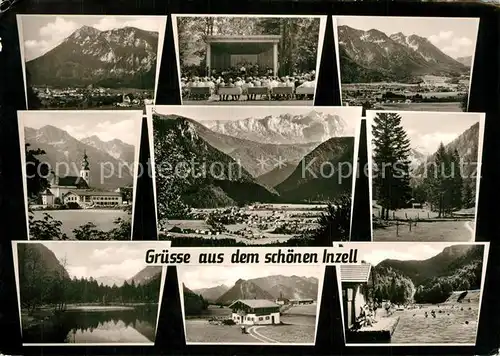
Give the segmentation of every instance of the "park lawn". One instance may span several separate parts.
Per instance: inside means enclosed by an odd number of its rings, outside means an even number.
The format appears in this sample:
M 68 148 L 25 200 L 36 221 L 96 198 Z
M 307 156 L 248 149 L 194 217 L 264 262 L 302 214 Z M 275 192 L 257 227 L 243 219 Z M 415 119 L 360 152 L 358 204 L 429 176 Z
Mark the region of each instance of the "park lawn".
M 427 343 L 474 344 L 476 339 L 479 303 L 455 303 L 457 304 L 435 306 L 426 306 L 421 309 L 407 310 L 393 313 L 400 317 L 399 322 L 392 336 L 391 342 L 395 344 L 414 343 L 422 344 Z M 436 311 L 436 318 L 433 318 L 430 314 L 431 309 Z M 429 313 L 425 319 L 425 311 Z
M 262 341 L 258 340 L 249 334 L 242 334 L 239 325 L 210 325 L 207 320 L 185 320 L 186 330 L 186 342 L 189 343 L 262 343 Z
M 297 324 L 286 324 L 282 325 L 273 325 L 261 327 L 255 330 L 260 334 L 276 341 L 279 343 L 283 343 L 314 344 L 315 340 L 315 325 Z
M 444 241 L 455 242 L 468 242 L 473 240 L 473 237 L 471 233 L 465 226 L 468 221 L 463 220 L 454 221 L 436 221 L 432 222 L 418 221 L 416 228 L 413 224 L 410 232 L 408 223 L 399 225 L 398 232 L 398 236 L 396 233 L 397 228 L 395 224 L 389 227 L 374 229 L 373 232 L 373 240 L 378 242 L 383 241 L 410 241 L 433 242 L 440 242 Z M 468 222 L 472 228 L 473 226 L 473 222 Z

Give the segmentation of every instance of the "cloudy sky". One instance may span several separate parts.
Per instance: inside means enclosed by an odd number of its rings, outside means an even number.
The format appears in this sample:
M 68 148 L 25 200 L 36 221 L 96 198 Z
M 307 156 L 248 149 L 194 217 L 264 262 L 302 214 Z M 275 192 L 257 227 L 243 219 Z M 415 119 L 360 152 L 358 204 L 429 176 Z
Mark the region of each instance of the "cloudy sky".
M 80 111 L 76 112 L 72 111 L 29 111 L 19 112 L 18 116 L 25 126 L 31 128 L 38 129 L 46 125 L 51 125 L 66 131 L 75 138 L 80 139 L 94 135 L 98 136 L 103 141 L 109 141 L 114 139 L 118 139 L 133 146 L 137 144 L 139 138 L 142 119 L 142 113 L 139 111 L 130 112 L 132 111 L 120 110 L 122 111 L 91 111 L 93 112 Z
M 237 107 L 233 106 L 177 106 L 171 107 L 163 106 L 156 106 L 155 109 L 158 114 L 172 114 L 184 116 L 200 122 L 215 120 L 229 120 L 233 121 L 251 118 L 255 118 L 259 119 L 270 115 L 277 116 L 286 114 L 297 115 L 307 115 L 313 111 L 324 114 L 339 115 L 343 120 L 345 124 L 344 135 L 349 136 L 355 136 L 356 127 L 360 118 L 361 111 L 357 108 L 351 107 L 317 107 L 313 109 L 309 107 L 303 107 L 255 106 L 241 106 Z
M 435 153 L 441 142 L 445 145 L 452 141 L 469 128 L 480 120 L 479 114 L 475 113 L 446 113 L 414 112 L 398 112 L 402 118 L 401 122 L 411 141 L 411 147 L 424 154 L 431 154 Z
M 99 30 L 107 30 L 129 26 L 149 31 L 160 32 L 165 25 L 165 21 L 166 17 L 158 16 L 131 16 L 87 15 L 83 16 L 79 15 L 21 15 L 20 28 L 22 32 L 22 39 L 24 42 L 24 49 L 25 61 L 29 61 L 42 55 L 59 44 L 76 30 L 84 25 L 91 26 Z
M 290 276 L 294 275 L 302 277 L 317 277 L 321 282 L 325 271 L 323 266 L 279 266 L 253 265 L 234 266 L 200 266 L 202 265 L 182 266 L 178 267 L 180 281 L 184 283 L 186 287 L 192 290 L 203 288 L 209 288 L 224 284 L 231 288 L 238 279 L 245 280 L 276 275 Z
M 83 241 L 73 242 L 49 242 L 42 242 L 48 248 L 55 254 L 59 261 L 66 259 L 66 268 L 71 277 L 83 278 L 94 277 L 92 278 L 104 277 L 116 277 L 127 279 L 132 277 L 147 266 L 145 262 L 145 253 L 150 248 L 159 249 L 158 241 L 152 242 L 106 242 L 102 241 L 92 242 Z M 168 248 L 168 243 L 164 245 Z
M 337 25 L 346 25 L 357 29 L 364 30 L 376 29 L 383 32 L 389 36 L 395 33 L 401 32 L 407 36 L 414 34 L 429 39 L 434 45 L 453 58 L 471 56 L 474 54 L 478 31 L 479 19 L 469 18 L 436 18 L 428 17 L 424 18 L 414 17 L 410 18 L 406 17 L 360 17 L 337 17 Z
M 358 259 L 363 260 L 374 265 L 375 265 L 386 259 L 409 260 L 424 260 L 432 257 L 443 251 L 445 247 L 456 245 L 458 243 L 442 242 L 419 243 L 409 242 L 379 242 L 375 243 L 359 243 L 351 244 L 349 247 L 356 245 L 358 248 Z

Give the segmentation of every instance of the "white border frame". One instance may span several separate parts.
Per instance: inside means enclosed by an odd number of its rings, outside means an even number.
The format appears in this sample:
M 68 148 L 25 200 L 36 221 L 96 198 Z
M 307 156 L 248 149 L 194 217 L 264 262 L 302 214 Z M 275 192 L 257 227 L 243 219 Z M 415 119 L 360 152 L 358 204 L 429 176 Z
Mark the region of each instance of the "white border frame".
M 470 243 L 475 241 L 479 199 L 482 164 L 484 138 L 485 118 L 485 113 L 465 112 L 436 112 L 422 111 L 378 110 L 366 110 L 366 117 L 367 140 L 368 162 L 369 193 L 370 199 L 370 217 L 371 239 L 372 242 L 384 242 L 382 241 L 374 241 L 373 226 L 373 147 L 372 143 L 373 135 L 372 128 L 374 117 L 379 113 L 396 113 L 403 117 L 405 114 L 420 115 L 447 115 L 445 116 L 456 115 L 465 117 L 468 116 L 472 117 L 477 116 L 477 121 L 471 122 L 471 126 L 478 122 L 479 124 L 478 153 L 476 171 L 476 186 L 475 197 L 476 201 L 474 217 L 474 230 L 470 231 L 472 235 Z M 458 138 L 464 132 L 460 132 L 454 139 Z
M 443 346 L 447 347 L 460 346 L 476 346 L 477 340 L 483 295 L 489 255 L 490 242 L 449 242 L 449 246 L 463 245 L 474 246 L 484 246 L 482 265 L 482 272 L 478 313 L 476 321 L 477 325 L 476 330 L 475 343 L 404 343 L 400 344 L 392 343 L 347 343 L 347 334 L 345 326 L 343 307 L 343 302 L 340 266 L 337 270 L 337 278 L 339 289 L 339 300 L 341 304 L 342 317 L 342 321 L 344 332 L 345 346 L 350 347 L 393 347 L 404 346 L 408 347 Z M 385 244 L 389 244 L 408 245 L 409 249 L 413 245 L 417 244 L 424 245 L 428 245 L 437 244 L 442 245 L 448 242 L 403 242 L 404 241 L 389 242 L 383 241 L 385 242 L 353 242 L 343 244 L 348 246 L 352 243 L 352 247 L 365 244 L 371 247 L 381 246 Z M 370 273 L 372 269 L 375 265 L 371 264 Z
M 46 241 L 34 240 L 30 241 L 24 240 L 22 241 L 12 241 L 11 243 L 13 255 L 13 260 L 17 297 L 21 336 L 22 337 L 23 331 L 22 320 L 21 313 L 22 315 L 20 288 L 19 271 L 18 244 L 40 244 L 45 245 L 56 244 L 94 244 L 104 247 L 102 241 Z M 156 340 L 148 343 L 26 343 L 22 342 L 22 346 L 78 346 L 115 346 L 154 346 Z M 161 246 L 167 249 L 171 247 L 170 241 L 163 241 L 159 243 L 153 240 L 154 241 L 104 241 L 109 244 L 126 245 L 134 244 L 137 245 L 145 245 L 143 249 L 153 248 L 157 248 Z M 164 288 L 167 270 L 167 266 L 162 266 L 161 275 L 161 279 L 159 295 L 159 299 L 157 305 L 157 316 L 155 330 L 155 339 L 157 334 L 159 319 L 162 305 Z M 145 268 L 149 265 L 145 264 Z
M 354 204 L 355 191 L 358 160 L 362 115 L 362 107 L 356 106 L 321 106 L 317 107 L 299 106 L 253 106 L 231 105 L 226 106 L 214 105 L 202 106 L 204 105 L 148 105 L 146 108 L 150 153 L 150 157 L 152 168 L 153 189 L 158 239 L 160 233 L 158 221 L 158 216 L 156 182 L 156 170 L 154 146 L 153 114 L 158 112 L 154 109 L 178 111 L 189 110 L 226 110 L 229 115 L 232 111 L 241 110 L 249 110 L 260 109 L 277 110 L 282 109 L 283 113 L 289 109 L 312 110 L 310 111 L 327 112 L 333 114 L 340 115 L 334 112 L 335 110 L 346 111 L 352 111 L 347 118 L 344 116 L 340 116 L 343 120 L 348 122 L 356 118 L 356 125 L 354 125 L 354 138 L 353 161 L 351 162 L 352 172 L 350 224 L 349 234 L 349 238 L 351 237 L 352 223 Z M 159 112 L 158 115 L 166 115 Z M 355 111 L 359 111 L 359 115 Z
M 220 17 L 225 18 L 304 18 L 319 19 L 320 21 L 317 46 L 316 71 L 315 79 L 316 81 L 315 90 L 311 107 L 314 107 L 314 101 L 316 97 L 317 87 L 317 81 L 319 77 L 320 68 L 323 48 L 325 33 L 326 35 L 327 15 L 278 15 L 280 14 L 272 15 L 256 15 L 250 14 L 246 15 L 236 14 L 238 15 L 222 14 L 172 14 L 172 25 L 174 41 L 174 45 L 176 58 L 178 78 L 179 92 L 181 101 L 181 105 L 185 105 L 182 96 L 181 80 L 182 76 L 180 62 L 179 42 L 178 31 L 177 18 L 181 17 L 214 18 Z M 236 103 L 233 105 L 227 105 L 232 107 L 243 105 L 240 103 Z M 193 104 L 192 106 L 197 106 L 199 105 Z M 305 107 L 310 105 L 301 105 Z M 255 107 L 253 104 L 251 107 Z
M 29 220 L 29 208 L 27 192 L 26 162 L 25 119 L 28 116 L 42 116 L 51 114 L 68 116 L 75 115 L 93 115 L 97 114 L 102 115 L 114 115 L 118 118 L 120 114 L 129 117 L 133 115 L 137 115 L 136 122 L 136 126 L 137 134 L 136 141 L 134 145 L 134 155 L 133 170 L 132 174 L 133 182 L 131 224 L 131 234 L 130 239 L 132 240 L 134 224 L 135 208 L 137 185 L 140 164 L 139 160 L 142 131 L 143 110 L 85 110 L 81 111 L 65 110 L 19 110 L 17 113 L 20 150 L 23 188 L 27 235 L 30 241 Z M 68 120 L 76 119 L 74 116 Z M 50 121 L 45 124 L 50 125 Z M 143 171 L 141 174 L 145 174 Z
M 385 16 L 341 15 L 333 15 L 334 38 L 335 42 L 337 70 L 339 79 L 339 83 L 341 103 L 343 105 L 342 87 L 341 70 L 341 65 L 339 53 L 338 21 L 338 19 L 361 18 L 377 18 L 390 20 L 391 19 L 407 19 L 409 20 L 418 18 L 419 19 L 428 19 L 429 21 L 436 20 L 434 21 L 451 20 L 450 19 L 468 21 L 476 20 L 476 28 L 475 35 L 474 49 L 472 54 L 471 65 L 469 71 L 469 83 L 467 95 L 467 108 L 468 110 L 470 99 L 470 93 L 472 85 L 472 81 L 477 43 L 479 33 L 480 17 L 427 17 L 417 16 L 413 17 L 409 16 Z M 386 111 L 406 111 L 399 108 L 393 108 Z M 415 110 L 407 110 L 411 112 Z
M 99 15 L 91 14 L 87 15 L 67 14 L 16 14 L 16 20 L 18 29 L 19 43 L 21 58 L 25 94 L 26 110 L 29 110 L 27 87 L 26 66 L 24 37 L 23 26 L 23 19 L 31 17 L 53 17 L 54 19 L 58 17 L 67 18 L 91 18 L 102 19 L 109 17 L 131 19 L 138 18 L 153 18 L 164 19 L 158 30 L 158 43 L 156 59 L 156 69 L 155 80 L 153 90 L 153 103 L 155 102 L 156 98 L 161 61 L 165 39 L 165 35 L 168 18 L 169 17 L 165 15 Z M 89 110 L 94 110 L 97 108 L 93 108 Z
M 213 345 L 234 346 L 238 345 L 271 346 L 315 346 L 317 337 L 318 326 L 320 315 L 321 304 L 325 273 L 325 265 L 315 265 L 318 269 L 318 276 L 306 276 L 309 277 L 314 277 L 318 278 L 318 293 L 316 303 L 315 328 L 314 339 L 314 343 L 282 343 L 278 342 L 274 343 L 270 342 L 269 343 L 259 342 L 252 343 L 230 342 L 221 342 L 217 343 L 211 342 L 189 342 L 187 336 L 186 322 L 184 300 L 184 294 L 183 281 L 181 275 L 181 271 L 186 268 L 189 268 L 189 264 L 184 266 L 180 266 L 177 270 L 178 276 L 178 284 L 181 301 L 181 305 L 183 322 L 185 341 L 186 345 L 206 345 L 208 346 Z M 223 264 L 221 265 L 210 265 L 215 266 L 222 268 L 228 268 L 229 266 Z M 287 266 L 280 266 L 276 265 L 272 268 L 283 268 L 285 271 Z M 266 276 L 260 277 L 253 277 L 250 279 L 257 278 L 265 278 Z M 198 267 L 201 265 L 192 265 Z M 287 275 L 286 277 L 291 277 L 291 275 Z M 270 275 L 266 277 L 272 276 Z

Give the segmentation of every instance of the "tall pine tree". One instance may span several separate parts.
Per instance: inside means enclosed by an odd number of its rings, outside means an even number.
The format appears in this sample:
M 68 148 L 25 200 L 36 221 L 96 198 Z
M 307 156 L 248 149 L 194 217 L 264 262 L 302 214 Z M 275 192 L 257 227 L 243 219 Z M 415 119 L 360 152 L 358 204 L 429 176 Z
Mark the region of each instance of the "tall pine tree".
M 396 113 L 378 113 L 374 119 L 372 128 L 373 142 L 373 159 L 377 172 L 375 172 L 373 181 L 374 187 L 374 195 L 382 209 L 381 217 L 384 219 L 389 219 L 389 211 L 403 207 L 411 197 L 410 178 L 410 163 L 409 159 L 410 149 L 410 141 L 401 123 L 401 116 Z

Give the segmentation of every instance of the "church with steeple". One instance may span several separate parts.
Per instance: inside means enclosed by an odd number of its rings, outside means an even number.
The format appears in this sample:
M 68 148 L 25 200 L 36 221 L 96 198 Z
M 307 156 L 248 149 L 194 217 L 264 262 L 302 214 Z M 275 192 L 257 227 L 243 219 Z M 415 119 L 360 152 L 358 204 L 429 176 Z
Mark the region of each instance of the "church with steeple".
M 53 173 L 49 181 L 49 188 L 44 191 L 41 195 L 42 199 L 42 205 L 47 206 L 76 204 L 82 208 L 86 208 L 112 206 L 121 205 L 123 202 L 122 195 L 118 192 L 105 191 L 93 189 L 91 185 L 91 172 L 89 158 L 84 149 L 80 170 L 78 176 L 70 176 L 60 177 Z

